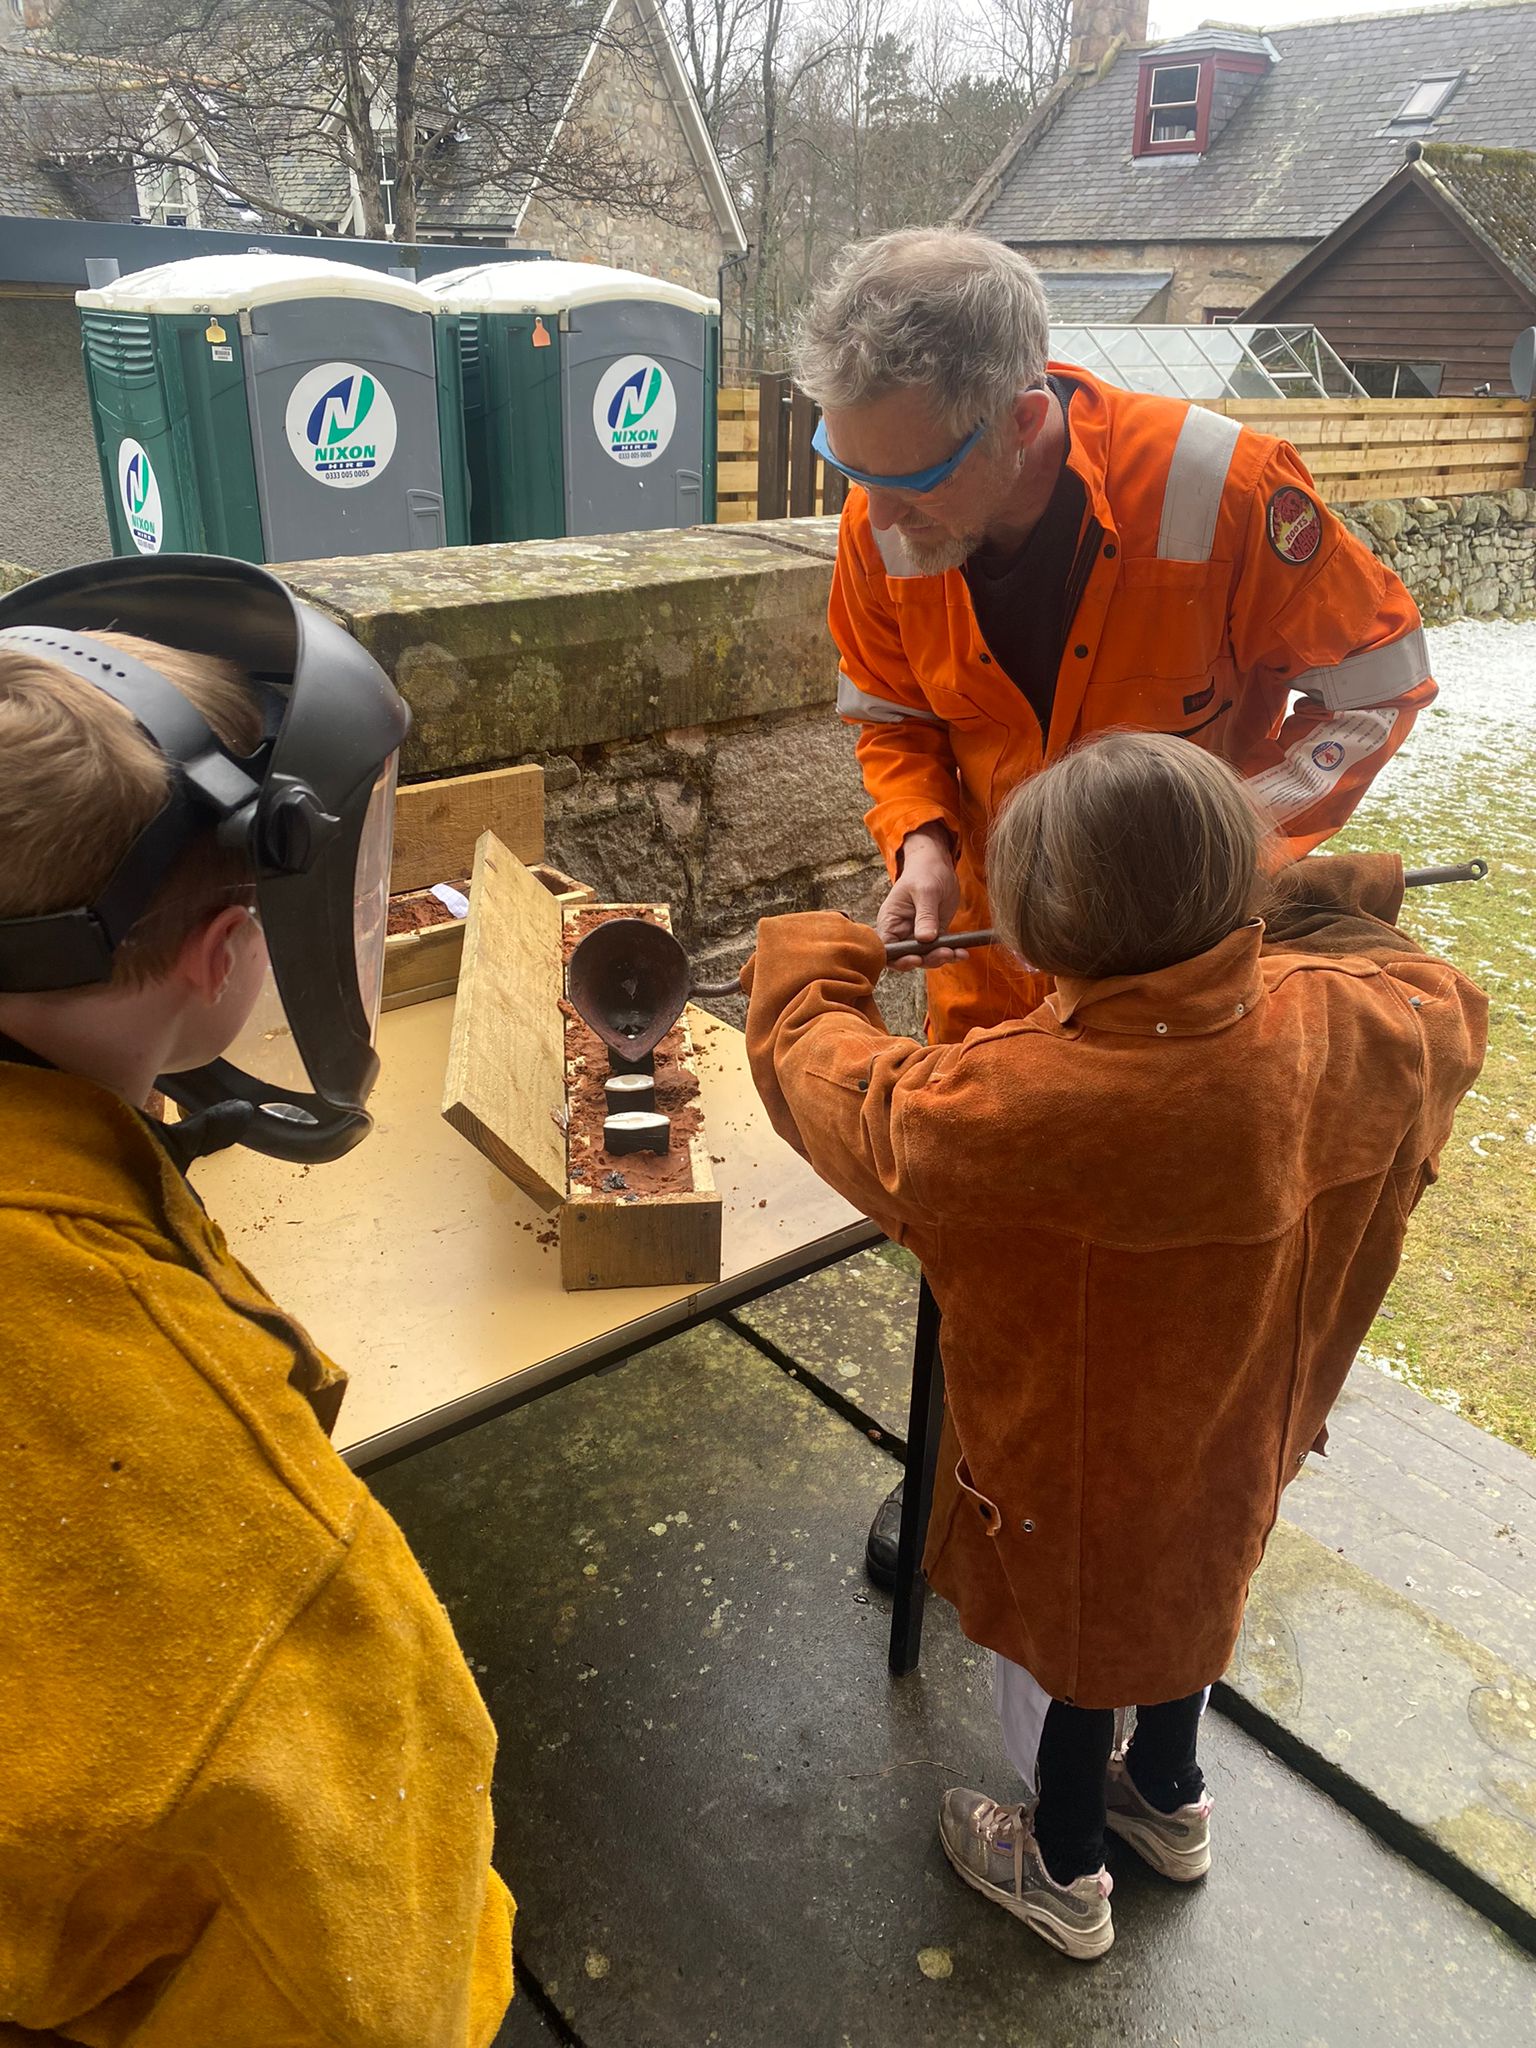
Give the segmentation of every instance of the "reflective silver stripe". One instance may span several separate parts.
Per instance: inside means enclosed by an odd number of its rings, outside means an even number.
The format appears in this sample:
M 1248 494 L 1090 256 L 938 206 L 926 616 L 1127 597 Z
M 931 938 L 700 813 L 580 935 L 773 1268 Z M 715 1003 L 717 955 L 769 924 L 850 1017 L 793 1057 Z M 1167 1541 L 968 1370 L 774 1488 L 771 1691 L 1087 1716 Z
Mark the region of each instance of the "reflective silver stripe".
M 910 720 L 942 726 L 946 722 L 930 710 L 914 708 L 864 691 L 844 673 L 839 676 L 837 695 L 837 711 L 842 717 L 863 722 L 896 724 Z
M 1422 628 L 1416 628 L 1393 642 L 1349 657 L 1336 664 L 1305 671 L 1292 679 L 1289 687 L 1320 699 L 1329 709 L 1344 710 L 1391 701 L 1428 679 L 1430 674 L 1426 639 Z
M 1239 424 L 1223 415 L 1191 405 L 1176 443 L 1165 488 L 1157 554 L 1160 559 L 1206 563 L 1211 557 L 1217 521 L 1232 454 L 1241 431 Z
M 1390 709 L 1355 710 L 1314 727 L 1289 746 L 1280 762 L 1248 780 L 1248 788 L 1282 824 L 1308 810 L 1347 770 L 1372 756 L 1390 737 L 1398 715 Z

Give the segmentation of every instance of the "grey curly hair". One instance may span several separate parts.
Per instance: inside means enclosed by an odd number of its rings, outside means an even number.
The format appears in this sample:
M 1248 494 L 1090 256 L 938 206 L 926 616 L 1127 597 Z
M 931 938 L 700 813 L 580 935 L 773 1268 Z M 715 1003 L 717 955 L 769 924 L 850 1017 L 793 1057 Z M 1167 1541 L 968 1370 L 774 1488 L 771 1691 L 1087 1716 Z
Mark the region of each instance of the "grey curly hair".
M 1002 416 L 1019 391 L 1044 383 L 1050 320 L 1037 273 L 1026 259 L 997 241 L 967 231 L 911 228 L 846 246 L 800 317 L 793 352 L 794 375 L 803 389 L 824 408 L 849 408 L 907 386 L 927 389 L 944 423 L 959 435 Z

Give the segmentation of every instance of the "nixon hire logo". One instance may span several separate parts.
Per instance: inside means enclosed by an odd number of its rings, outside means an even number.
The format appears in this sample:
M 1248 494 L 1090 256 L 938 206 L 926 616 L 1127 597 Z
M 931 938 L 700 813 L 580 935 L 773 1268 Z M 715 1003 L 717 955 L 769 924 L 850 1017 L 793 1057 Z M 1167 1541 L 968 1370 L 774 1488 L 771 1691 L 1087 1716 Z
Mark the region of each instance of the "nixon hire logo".
M 395 450 L 397 425 L 393 404 L 383 383 L 357 365 L 333 362 L 314 368 L 298 380 L 289 397 L 285 421 L 288 443 L 301 467 L 318 482 L 332 488 L 354 488 L 371 482 L 387 465 Z
M 137 441 L 126 438 L 120 445 L 118 459 L 119 494 L 127 522 L 129 537 L 141 555 L 160 552 L 164 535 L 163 510 L 158 483 L 147 453 Z
M 593 425 L 600 443 L 612 459 L 628 467 L 639 467 L 653 462 L 669 444 L 676 424 L 676 394 L 667 371 L 649 356 L 628 356 L 610 365 L 599 380 L 593 402 Z

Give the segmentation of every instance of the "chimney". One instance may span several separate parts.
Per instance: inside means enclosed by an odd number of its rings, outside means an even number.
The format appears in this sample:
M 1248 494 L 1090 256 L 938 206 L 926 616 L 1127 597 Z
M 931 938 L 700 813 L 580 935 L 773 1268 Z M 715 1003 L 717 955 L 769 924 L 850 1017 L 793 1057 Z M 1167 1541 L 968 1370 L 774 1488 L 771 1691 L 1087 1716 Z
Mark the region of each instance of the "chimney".
M 1099 64 L 1117 39 L 1121 38 L 1133 45 L 1144 44 L 1147 38 L 1148 0 L 1072 0 L 1069 63 L 1073 66 Z

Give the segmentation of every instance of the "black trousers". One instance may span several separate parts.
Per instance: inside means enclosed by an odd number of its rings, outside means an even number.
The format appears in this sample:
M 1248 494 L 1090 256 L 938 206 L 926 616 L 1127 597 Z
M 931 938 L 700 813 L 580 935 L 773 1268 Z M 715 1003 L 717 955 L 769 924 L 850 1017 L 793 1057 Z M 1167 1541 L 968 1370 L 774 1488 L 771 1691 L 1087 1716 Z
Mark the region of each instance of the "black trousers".
M 1038 1800 L 1033 1829 L 1047 1872 L 1060 1885 L 1097 1871 L 1104 1861 L 1105 1777 L 1114 1739 L 1115 1710 L 1078 1708 L 1053 1699 L 1044 1719 L 1037 1765 Z M 1176 1701 L 1140 1708 L 1126 1757 L 1127 1770 L 1140 1795 L 1163 1812 L 1200 1799 L 1205 1785 L 1195 1755 L 1204 1692 Z

